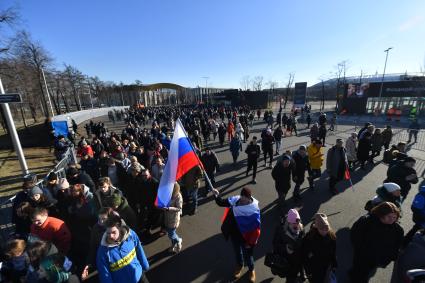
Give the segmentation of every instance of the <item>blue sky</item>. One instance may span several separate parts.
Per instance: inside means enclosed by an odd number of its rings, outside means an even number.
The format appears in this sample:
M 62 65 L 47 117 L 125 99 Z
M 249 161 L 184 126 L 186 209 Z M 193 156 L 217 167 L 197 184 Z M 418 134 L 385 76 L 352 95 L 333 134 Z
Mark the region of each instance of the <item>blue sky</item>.
M 348 60 L 348 75 L 359 75 L 361 70 L 367 74 L 382 73 L 385 57 L 384 49 L 394 47 L 389 56 L 387 72 L 418 72 L 425 59 L 425 0 L 404 1 L 394 0 L 377 1 L 363 0 L 350 1 L 312 0 L 308 1 L 266 0 L 157 0 L 146 1 L 78 0 L 69 1 L 47 0 L 3 0 L 0 7 L 17 3 L 23 20 L 22 27 L 26 29 L 49 50 L 56 60 L 57 67 L 61 68 L 64 62 L 75 66 L 85 73 L 116 82 L 132 83 L 137 79 L 144 83 L 171 82 L 190 87 L 205 85 L 204 75 L 210 77 L 208 84 L 215 87 L 241 87 L 240 82 L 243 76 L 263 75 L 265 82 L 272 80 L 284 84 L 290 72 L 295 72 L 295 81 L 306 81 L 311 85 L 321 77 L 328 78 L 339 61 Z

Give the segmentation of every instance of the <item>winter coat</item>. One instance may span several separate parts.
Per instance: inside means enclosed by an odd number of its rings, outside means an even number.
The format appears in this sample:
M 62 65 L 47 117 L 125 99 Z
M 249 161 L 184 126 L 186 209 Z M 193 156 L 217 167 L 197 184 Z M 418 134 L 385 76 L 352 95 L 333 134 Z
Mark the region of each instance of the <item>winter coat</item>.
M 113 283 L 117 282 L 136 283 L 141 279 L 143 272 L 149 270 L 149 264 L 137 234 L 132 230 L 125 226 L 121 230 L 121 232 L 125 232 L 121 241 L 113 244 L 108 243 L 106 233 L 102 236 L 101 244 L 97 252 L 97 267 L 101 283 Z
M 369 159 L 371 147 L 371 140 L 366 138 L 363 138 L 359 140 L 358 147 L 357 156 L 358 160 L 362 161 L 366 161 Z
M 303 239 L 305 235 L 304 229 L 301 229 L 298 235 L 295 234 L 290 231 L 289 224 L 286 222 L 282 224 L 279 224 L 276 228 L 273 239 L 273 252 L 278 254 L 284 257 L 287 261 L 290 267 L 288 272 L 292 275 L 298 274 L 301 270 L 301 266 L 303 258 L 303 251 L 302 247 Z
M 388 168 L 387 173 L 387 178 L 384 182 L 393 182 L 397 184 L 401 187 L 401 192 L 403 193 L 407 193 L 411 188 L 411 184 L 415 184 L 419 182 L 418 178 L 408 181 L 406 179 L 407 176 L 412 174 L 416 174 L 416 170 L 414 168 L 410 168 L 406 166 L 405 166 L 403 162 L 400 162 Z
M 273 150 L 273 144 L 275 140 L 273 136 L 270 134 L 266 134 L 262 139 L 262 143 L 261 143 L 263 152 L 264 151 L 268 151 Z
M 185 174 L 184 174 L 180 180 L 180 185 L 187 190 L 197 189 L 201 187 L 201 179 L 203 175 L 200 166 L 195 166 L 195 167 L 191 169 Z
M 91 231 L 90 240 L 90 248 L 89 250 L 87 259 L 86 264 L 90 264 L 93 266 L 97 265 L 96 264 L 96 257 L 98 248 L 100 245 L 103 235 L 106 230 L 106 227 L 98 223 L 97 223 L 92 227 Z
M 273 136 L 274 137 L 276 141 L 281 141 L 283 134 L 283 130 L 278 128 L 274 131 Z M 280 120 L 279 118 L 278 121 Z
M 129 205 L 126 198 L 122 197 L 121 199 L 121 203 L 115 210 L 129 227 L 132 229 L 137 229 L 138 225 L 138 220 L 136 214 L 132 208 Z
M 380 134 L 374 133 L 371 138 L 372 150 L 373 151 L 380 151 L 382 150 L 383 142 L 383 138 L 382 134 Z
M 329 175 L 339 180 L 343 178 L 345 170 L 346 170 L 347 158 L 344 148 L 337 148 L 337 146 L 334 146 L 328 150 L 326 164 L 326 169 Z
M 258 144 L 254 144 L 251 142 L 247 147 L 245 151 L 248 157 L 248 162 L 252 162 L 257 160 L 259 157 L 261 153 L 261 150 L 259 145 Z
M 136 188 L 137 192 L 136 191 L 136 196 L 138 203 L 142 207 L 154 208 L 155 210 L 155 202 L 157 195 L 159 184 L 158 180 L 152 177 L 149 178 L 149 179 L 145 181 L 141 180 L 141 186 L 138 188 Z
M 290 189 L 291 185 L 291 178 L 296 175 L 295 174 L 295 166 L 293 161 L 291 161 L 288 167 L 284 167 L 283 162 L 277 162 L 273 169 L 272 170 L 271 174 L 275 182 L 275 187 L 277 191 L 287 192 Z
M 101 189 L 96 190 L 94 193 L 94 202 L 97 212 L 100 208 L 105 207 L 111 207 L 112 205 L 112 201 L 115 195 L 123 196 L 122 192 L 117 188 L 113 186 L 109 186 L 109 188 L 108 192 L 104 193 Z
M 323 162 L 324 158 L 323 147 L 320 147 L 320 149 L 316 149 L 318 148 L 313 144 L 310 144 L 307 149 L 309 161 L 311 169 L 321 169 Z
M 70 231 L 67 226 L 62 220 L 52 217 L 47 217 L 46 221 L 41 226 L 37 226 L 33 224 L 31 226 L 31 233 L 41 239 L 41 240 L 48 241 L 54 244 L 61 253 L 65 254 L 69 251 L 71 242 L 71 235 Z
M 310 130 L 310 136 L 311 140 L 316 140 L 319 136 L 319 128 L 317 126 L 313 125 Z
M 423 269 L 425 266 L 425 235 L 422 233 L 418 233 L 414 235 L 412 240 L 404 250 L 400 254 L 396 263 L 395 264 L 391 281 L 391 283 L 395 283 L 404 282 L 407 271 L 413 269 Z
M 393 133 L 391 129 L 384 129 L 381 134 L 382 136 L 382 141 L 385 145 L 385 143 L 389 144 L 391 142 L 393 135 Z
M 211 151 L 210 154 L 208 154 L 204 153 L 201 158 L 202 163 L 206 172 L 209 173 L 213 173 L 217 170 L 215 169 L 219 169 L 219 164 L 218 159 L 215 153 Z
M 166 228 L 177 228 L 179 227 L 180 219 L 182 211 L 183 201 L 182 195 L 180 193 L 175 196 L 173 196 L 168 205 L 168 209 L 164 211 L 164 224 Z
M 349 137 L 346 141 L 345 147 L 346 149 L 347 160 L 351 162 L 353 162 L 357 161 L 357 139 L 352 137 Z
M 292 159 L 294 160 L 295 164 L 295 171 L 294 176 L 296 176 L 298 180 L 296 181 L 304 180 L 305 176 L 305 172 L 309 170 L 310 166 L 308 157 L 306 154 L 304 157 L 297 151 L 295 151 L 292 155 Z
M 230 150 L 233 156 L 238 156 L 240 151 L 242 151 L 242 144 L 241 140 L 236 138 L 232 138 L 231 142 L 230 143 Z
M 358 219 L 353 225 L 351 229 L 351 241 L 354 252 L 359 258 L 370 263 L 371 265 L 385 267 L 392 261 L 396 259 L 403 240 L 404 230 L 397 222 L 391 225 L 383 224 L 380 219 L 373 215 L 365 215 Z
M 425 186 L 423 186 L 419 189 L 419 193 L 415 196 L 411 206 L 411 209 L 413 213 L 413 221 L 414 223 L 419 225 L 423 228 L 425 228 Z
M 328 233 L 326 236 L 322 236 L 318 233 L 317 229 L 312 227 L 309 232 L 305 236 L 302 244 L 303 260 L 303 264 L 308 274 L 312 274 L 314 278 L 324 278 L 329 267 L 333 268 L 337 268 L 336 249 L 336 239 L 333 239 Z
M 80 162 L 81 169 L 87 173 L 93 180 L 97 180 L 98 179 L 100 175 L 98 163 L 93 157 L 90 158 L 86 160 L 82 159 Z

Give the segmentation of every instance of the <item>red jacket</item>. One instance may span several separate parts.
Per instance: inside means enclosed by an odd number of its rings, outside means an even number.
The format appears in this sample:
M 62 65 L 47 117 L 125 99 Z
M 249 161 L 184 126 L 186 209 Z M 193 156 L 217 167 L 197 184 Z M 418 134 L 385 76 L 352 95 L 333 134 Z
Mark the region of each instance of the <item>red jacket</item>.
M 77 154 L 79 156 L 83 156 L 85 154 L 90 155 L 88 156 L 93 157 L 94 155 L 94 153 L 92 148 L 89 144 L 87 147 L 82 147 L 78 149 Z
M 71 243 L 71 234 L 66 224 L 62 220 L 52 217 L 48 217 L 42 226 L 37 226 L 33 224 L 31 226 L 31 234 L 36 236 L 42 240 L 52 242 L 57 248 L 59 252 L 65 254 L 69 251 Z

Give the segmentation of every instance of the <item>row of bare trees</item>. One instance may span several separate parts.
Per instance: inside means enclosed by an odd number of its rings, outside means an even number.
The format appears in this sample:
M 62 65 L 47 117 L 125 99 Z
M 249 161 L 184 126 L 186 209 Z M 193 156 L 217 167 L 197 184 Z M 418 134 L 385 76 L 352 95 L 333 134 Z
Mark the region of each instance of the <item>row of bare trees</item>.
M 118 90 L 120 88 L 112 82 L 101 81 L 97 76 L 91 77 L 81 72 L 77 67 L 64 63 L 59 69 L 53 57 L 44 46 L 26 31 L 19 30 L 19 14 L 15 8 L 0 10 L 0 78 L 7 93 L 17 92 L 21 94 L 23 103 L 10 105 L 13 112 L 19 115 L 26 127 L 28 116 L 36 122 L 42 117 L 47 118 L 51 116 L 92 107 L 107 105 L 109 106 L 122 104 Z M 12 33 L 14 36 L 5 36 Z

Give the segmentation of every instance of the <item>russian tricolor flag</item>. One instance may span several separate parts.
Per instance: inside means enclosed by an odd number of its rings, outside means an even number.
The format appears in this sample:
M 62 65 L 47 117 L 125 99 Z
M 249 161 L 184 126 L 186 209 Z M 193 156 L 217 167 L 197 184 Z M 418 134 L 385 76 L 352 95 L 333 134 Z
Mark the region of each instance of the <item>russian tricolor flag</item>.
M 156 206 L 160 208 L 167 207 L 171 199 L 174 185 L 181 177 L 194 167 L 198 165 L 202 166 L 198 157 L 194 151 L 181 123 L 179 118 L 176 123 L 172 140 L 171 139 L 170 149 L 167 162 L 165 166 L 163 174 L 160 181 L 157 197 L 155 203 Z
M 233 214 L 238 227 L 240 232 L 246 243 L 253 246 L 257 244 L 261 231 L 261 221 L 259 205 L 257 200 L 253 197 L 251 203 L 246 205 L 236 205 L 241 196 L 235 196 L 228 199 L 228 200 L 232 207 Z M 223 216 L 222 221 L 227 217 L 230 210 L 230 208 L 226 208 L 225 212 Z

